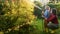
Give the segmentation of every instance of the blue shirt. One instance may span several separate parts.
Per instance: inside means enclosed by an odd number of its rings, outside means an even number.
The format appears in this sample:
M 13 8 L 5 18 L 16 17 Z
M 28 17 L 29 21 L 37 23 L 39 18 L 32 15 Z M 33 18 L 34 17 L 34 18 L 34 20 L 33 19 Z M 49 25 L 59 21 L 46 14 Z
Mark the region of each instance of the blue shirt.
M 45 18 L 49 18 L 50 13 L 49 12 L 48 10 L 45 10 L 44 15 Z

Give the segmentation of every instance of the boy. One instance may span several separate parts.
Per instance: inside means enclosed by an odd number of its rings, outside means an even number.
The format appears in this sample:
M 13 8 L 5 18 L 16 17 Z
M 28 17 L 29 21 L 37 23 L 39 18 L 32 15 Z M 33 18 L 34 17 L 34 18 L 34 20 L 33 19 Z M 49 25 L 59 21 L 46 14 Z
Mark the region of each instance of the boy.
M 49 18 L 50 12 L 50 7 L 48 6 L 46 6 L 46 8 L 45 12 L 41 12 L 43 13 L 44 23 L 44 31 L 47 32 L 48 32 L 47 23 L 47 19 Z

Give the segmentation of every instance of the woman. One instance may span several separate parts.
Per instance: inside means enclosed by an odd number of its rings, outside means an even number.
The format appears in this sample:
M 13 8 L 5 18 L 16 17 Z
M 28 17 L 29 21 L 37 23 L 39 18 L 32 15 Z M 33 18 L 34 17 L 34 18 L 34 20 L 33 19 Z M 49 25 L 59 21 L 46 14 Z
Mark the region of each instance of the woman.
M 51 33 L 54 33 L 57 28 L 58 30 L 59 26 L 59 25 L 56 13 L 56 9 L 54 7 L 52 10 L 52 13 L 51 13 L 49 18 L 47 20 L 49 23 L 47 25 L 48 28 L 52 29 Z

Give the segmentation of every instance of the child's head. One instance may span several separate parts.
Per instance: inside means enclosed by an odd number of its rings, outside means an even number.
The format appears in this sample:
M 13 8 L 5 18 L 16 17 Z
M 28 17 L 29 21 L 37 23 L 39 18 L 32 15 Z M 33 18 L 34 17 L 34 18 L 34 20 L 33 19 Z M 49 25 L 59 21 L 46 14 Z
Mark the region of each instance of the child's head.
M 58 11 L 54 8 L 53 7 L 52 12 L 55 16 L 56 15 L 56 11 Z
M 50 10 L 50 7 L 48 6 L 46 6 L 45 9 Z

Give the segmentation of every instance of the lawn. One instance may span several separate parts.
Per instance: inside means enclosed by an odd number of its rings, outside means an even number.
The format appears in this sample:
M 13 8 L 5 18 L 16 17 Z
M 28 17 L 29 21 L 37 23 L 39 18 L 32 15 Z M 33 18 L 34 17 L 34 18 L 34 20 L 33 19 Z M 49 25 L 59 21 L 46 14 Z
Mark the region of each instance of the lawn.
M 37 19 L 30 25 L 32 25 L 37 29 L 34 30 L 33 28 L 32 31 L 31 30 L 29 34 L 48 34 L 50 33 L 43 32 L 44 28 L 44 24 L 43 19 Z M 56 29 L 56 34 L 60 34 L 60 27 L 57 31 Z M 0 34 L 3 34 L 3 32 L 0 32 Z M 60 22 L 60 18 L 59 21 Z M 59 23 L 59 24 L 60 24 L 60 23 Z
M 50 33 L 43 32 L 44 28 L 44 24 L 43 19 L 36 19 L 38 20 L 34 21 L 33 25 L 37 26 L 36 27 L 36 31 L 32 32 L 32 34 L 48 34 Z M 58 29 L 57 29 L 55 34 L 60 34 L 60 28 Z M 60 24 L 60 18 L 59 20 L 59 24 Z M 59 26 L 60 26 L 60 25 L 59 25 Z

